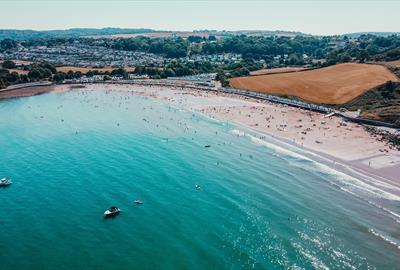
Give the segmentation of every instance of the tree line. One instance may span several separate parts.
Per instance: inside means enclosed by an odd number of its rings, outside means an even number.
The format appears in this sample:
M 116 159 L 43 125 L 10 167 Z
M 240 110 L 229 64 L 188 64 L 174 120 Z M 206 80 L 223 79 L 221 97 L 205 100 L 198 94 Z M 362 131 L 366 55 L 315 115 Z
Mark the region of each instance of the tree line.
M 10 85 L 14 84 L 23 83 L 33 82 L 43 80 L 52 80 L 53 75 L 57 73 L 56 68 L 52 64 L 43 62 L 44 63 L 36 63 L 29 65 L 24 65 L 22 69 L 23 71 L 27 71 L 27 74 L 19 73 L 13 69 L 17 66 L 14 62 L 9 60 L 7 60 L 2 63 L 0 70 L 0 89 L 5 88 Z
M 395 60 L 400 58 L 400 35 L 394 35 L 383 37 L 369 34 L 351 38 L 344 36 L 328 36 L 324 37 L 314 36 L 297 36 L 293 37 L 277 36 L 256 36 L 234 35 L 218 39 L 213 36 L 207 37 L 189 36 L 188 38 L 176 37 L 152 38 L 140 36 L 131 38 L 101 39 L 91 39 L 63 38 L 25 41 L 19 43 L 26 47 L 44 45 L 49 47 L 64 44 L 71 44 L 77 41 L 90 46 L 102 46 L 118 50 L 146 52 L 163 55 L 169 58 L 178 58 L 193 55 L 204 55 L 230 53 L 240 54 L 245 58 L 257 60 L 263 60 L 267 63 L 273 62 L 274 57 L 286 55 L 291 57 L 286 64 L 303 64 L 307 62 L 302 55 L 307 55 L 309 59 L 327 59 L 327 64 L 351 61 L 353 59 L 360 61 L 377 60 L 375 61 Z M 18 42 L 8 39 L 0 41 L 0 51 L 16 48 Z

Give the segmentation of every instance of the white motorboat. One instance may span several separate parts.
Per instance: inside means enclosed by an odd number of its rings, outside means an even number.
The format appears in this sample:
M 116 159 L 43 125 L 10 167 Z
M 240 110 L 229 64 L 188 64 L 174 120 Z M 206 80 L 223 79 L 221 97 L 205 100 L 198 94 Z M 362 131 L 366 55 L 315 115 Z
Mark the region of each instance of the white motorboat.
M 142 205 L 143 203 L 144 202 L 140 200 L 136 200 L 134 201 L 136 205 Z
M 12 183 L 11 179 L 7 178 L 4 178 L 0 179 L 0 186 L 8 186 L 12 184 Z
M 120 213 L 120 209 L 119 208 L 115 206 L 111 206 L 109 209 L 104 212 L 104 216 L 107 217 L 112 217 L 118 215 Z

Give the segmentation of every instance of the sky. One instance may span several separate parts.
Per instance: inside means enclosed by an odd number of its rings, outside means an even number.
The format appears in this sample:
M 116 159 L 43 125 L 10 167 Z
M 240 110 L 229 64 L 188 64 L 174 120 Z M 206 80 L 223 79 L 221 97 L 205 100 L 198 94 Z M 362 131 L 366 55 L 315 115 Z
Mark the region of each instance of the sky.
M 328 35 L 356 32 L 400 32 L 400 0 L 340 0 L 316 0 L 312 1 L 292 0 L 275 1 L 270 0 L 146 0 L 5 0 L 0 0 L 0 29 L 23 29 L 46 30 L 54 29 L 115 27 L 128 28 L 150 28 L 160 30 L 189 30 L 204 29 L 227 30 L 279 30 L 298 31 L 311 34 Z

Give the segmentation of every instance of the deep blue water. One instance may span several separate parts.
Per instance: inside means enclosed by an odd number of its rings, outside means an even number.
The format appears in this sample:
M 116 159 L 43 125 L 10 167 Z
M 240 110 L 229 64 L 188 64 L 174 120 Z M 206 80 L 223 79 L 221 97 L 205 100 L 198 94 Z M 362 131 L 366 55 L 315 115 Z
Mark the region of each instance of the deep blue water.
M 251 269 L 400 269 L 400 228 L 396 214 L 400 212 L 398 197 L 366 189 L 360 191 L 353 186 L 355 179 L 336 172 L 311 160 L 279 148 L 264 145 L 249 135 L 241 137 L 232 135 L 233 125 L 208 119 L 198 114 L 172 107 L 158 100 L 115 93 L 95 92 L 86 93 L 76 92 L 55 93 L 0 102 L 0 177 L 9 176 L 15 182 L 9 187 L 0 189 L 1 212 L 0 219 L 0 269 Z M 103 212 L 112 204 L 122 209 L 121 214 L 113 219 L 103 219 Z M 135 199 L 145 201 L 142 206 L 134 206 Z M 202 190 L 196 190 L 194 184 L 201 184 Z

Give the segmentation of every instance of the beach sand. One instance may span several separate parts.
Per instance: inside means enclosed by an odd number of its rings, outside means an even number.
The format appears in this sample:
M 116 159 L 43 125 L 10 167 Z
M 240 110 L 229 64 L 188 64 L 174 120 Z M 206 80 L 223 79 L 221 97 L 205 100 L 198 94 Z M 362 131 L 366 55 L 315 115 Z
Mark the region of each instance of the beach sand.
M 258 138 L 262 140 L 264 136 L 269 136 L 296 147 L 303 151 L 309 151 L 331 161 L 334 165 L 341 164 L 365 175 L 381 180 L 386 180 L 400 187 L 400 152 L 377 136 L 367 132 L 364 126 L 354 123 L 344 122 L 342 118 L 334 116 L 326 118 L 324 114 L 287 106 L 240 96 L 199 90 L 154 86 L 144 86 L 121 84 L 91 84 L 77 87 L 65 85 L 56 86 L 51 91 L 65 91 L 69 90 L 82 91 L 92 91 L 105 90 L 111 92 L 118 92 L 149 97 L 164 100 L 172 105 L 203 114 L 208 117 L 229 122 L 240 127 L 251 129 L 259 134 Z
M 363 125 L 343 121 L 343 119 L 335 116 L 326 118 L 324 114 L 309 111 L 284 105 L 233 95 L 189 89 L 123 85 L 92 85 L 87 88 L 92 90 L 105 89 L 122 92 L 127 91 L 131 93 L 165 100 L 171 103 L 205 115 L 209 117 L 229 122 L 255 131 L 262 135 L 258 137 L 263 139 L 263 135 L 273 137 L 295 146 L 302 150 L 310 151 L 330 160 L 334 163 L 343 164 L 350 167 L 354 170 L 380 180 L 384 179 L 400 186 L 400 152 L 380 138 L 368 132 Z

